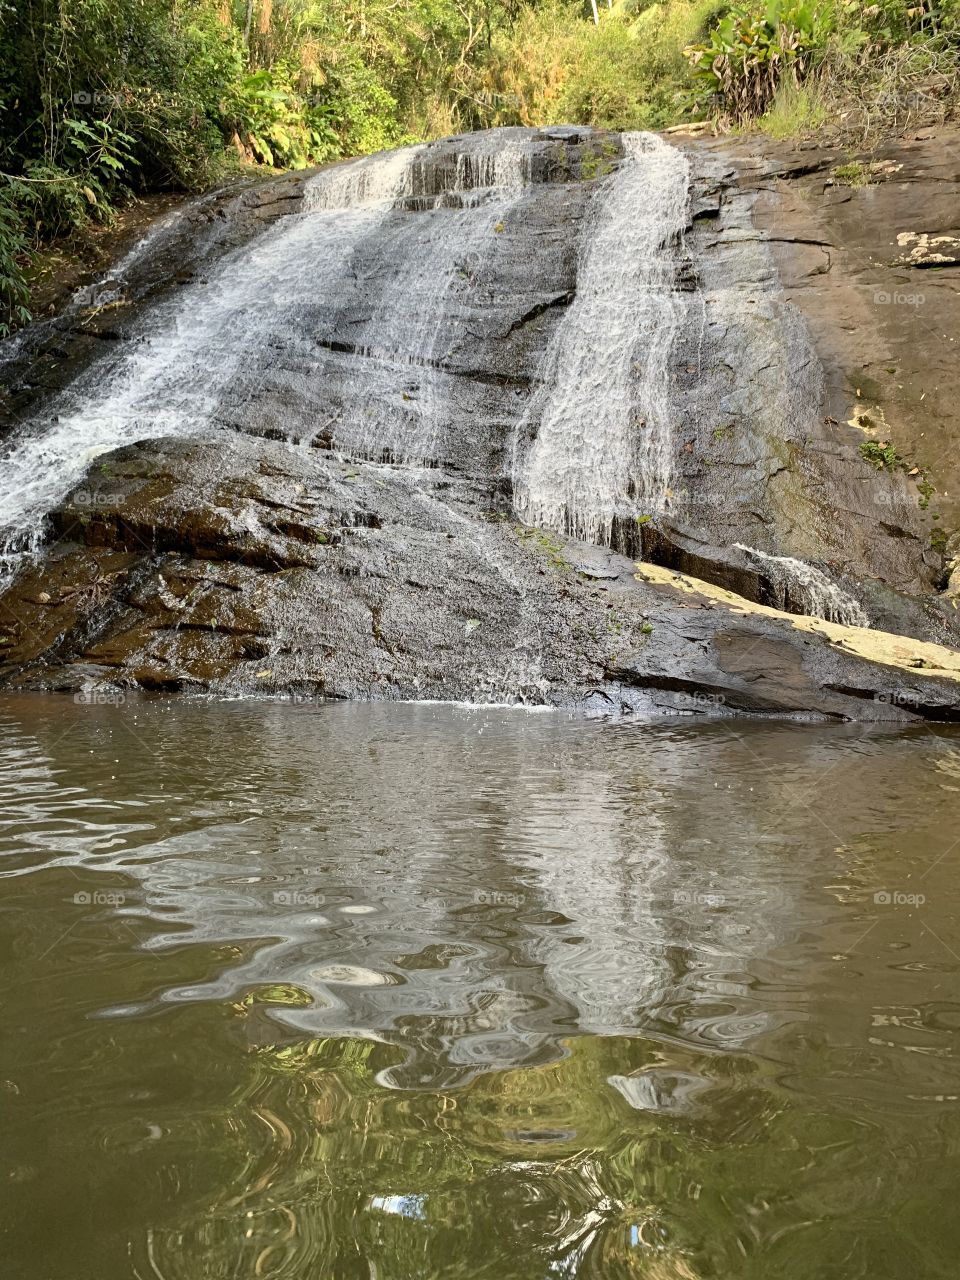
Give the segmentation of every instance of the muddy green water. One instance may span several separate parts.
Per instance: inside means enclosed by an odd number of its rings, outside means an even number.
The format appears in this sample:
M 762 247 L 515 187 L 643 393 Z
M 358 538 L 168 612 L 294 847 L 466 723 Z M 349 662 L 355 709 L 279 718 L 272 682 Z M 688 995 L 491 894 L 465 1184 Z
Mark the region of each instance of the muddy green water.
M 146 702 L 86 707 L 66 698 L 0 701 L 0 994 L 0 1272 L 5 1280 L 168 1280 L 648 1277 L 652 1280 L 897 1280 L 958 1275 L 960 1156 L 960 737 L 945 728 L 895 731 L 726 722 L 613 725 L 546 714 L 439 707 Z

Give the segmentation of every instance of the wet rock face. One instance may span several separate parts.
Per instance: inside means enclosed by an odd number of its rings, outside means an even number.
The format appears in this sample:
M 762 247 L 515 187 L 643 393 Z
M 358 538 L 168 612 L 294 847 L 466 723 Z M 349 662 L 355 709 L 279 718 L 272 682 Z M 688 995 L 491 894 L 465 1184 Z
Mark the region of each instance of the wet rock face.
M 858 452 L 861 436 L 835 413 L 808 330 L 783 288 L 770 247 L 756 229 L 756 172 L 703 148 L 692 153 L 690 224 L 676 263 L 676 288 L 695 299 L 695 316 L 670 357 L 676 423 L 670 494 L 650 519 L 620 521 L 609 549 L 520 525 L 511 503 L 516 426 L 533 400 L 550 338 L 582 286 L 577 253 L 622 153 L 617 136 L 570 128 L 451 139 L 422 150 L 394 205 L 319 256 L 309 246 L 289 280 L 269 260 L 246 305 L 264 318 L 228 369 L 210 370 L 183 345 L 183 385 L 208 401 L 208 418 L 187 438 L 148 438 L 101 456 L 78 487 L 50 513 L 46 551 L 0 599 L 1 680 L 18 687 L 78 690 L 99 685 L 311 696 L 521 701 L 608 711 L 782 714 L 844 719 L 953 719 L 960 685 L 935 655 L 881 666 L 771 614 L 733 615 L 720 603 L 635 577 L 634 555 L 719 583 L 751 601 L 802 611 L 802 592 L 784 585 L 781 562 L 796 556 L 817 566 L 879 625 L 927 640 L 950 640 L 953 617 L 939 606 L 940 559 L 931 553 L 912 480 L 874 468 Z M 6 368 L 10 422 L 77 411 L 78 388 L 115 379 L 130 351 L 159 347 L 155 314 L 241 282 L 252 251 L 267 253 L 315 196 L 299 175 L 197 202 L 137 255 L 110 301 L 76 310 L 21 340 Z
M 751 205 L 753 225 L 764 238 L 785 300 L 800 318 L 822 373 L 822 418 L 828 458 L 839 450 L 845 460 L 862 445 L 891 443 L 898 457 L 895 472 L 872 476 L 853 465 L 834 466 L 842 509 L 853 517 L 838 520 L 834 542 L 853 543 L 873 569 L 862 574 L 864 585 L 877 578 L 875 611 L 882 626 L 904 621 L 895 603 L 884 608 L 887 585 L 927 599 L 926 613 L 947 603 L 939 593 L 945 584 L 960 528 L 960 477 L 957 406 L 960 401 L 960 270 L 955 253 L 960 227 L 960 132 L 947 129 L 889 141 L 850 167 L 851 155 L 812 147 L 796 148 L 753 140 L 706 151 L 736 169 L 736 198 Z M 945 609 L 949 624 L 956 614 L 951 600 Z M 829 544 L 823 520 L 814 529 Z
M 816 565 L 858 603 L 874 627 L 956 644 L 956 611 L 944 597 L 950 516 L 935 520 L 941 497 L 930 498 L 921 469 L 932 452 L 909 447 L 924 425 L 952 441 L 957 430 L 955 334 L 960 333 L 954 282 L 939 286 L 955 300 L 938 317 L 948 324 L 932 350 L 925 315 L 916 308 L 874 306 L 873 293 L 904 290 L 903 271 L 890 266 L 898 254 L 895 229 L 904 223 L 913 183 L 914 214 L 938 228 L 946 216 L 944 201 L 957 206 L 956 179 L 943 164 L 930 171 L 930 156 L 900 157 L 895 193 L 887 170 L 878 166 L 875 188 L 839 188 L 830 174 L 841 158 L 830 152 L 797 151 L 753 139 L 739 143 L 692 143 L 692 224 L 687 236 L 688 278 L 703 307 L 676 356 L 678 434 L 673 498 L 664 515 L 623 538 L 629 551 L 732 588 L 762 603 L 778 603 L 776 578 L 765 571 L 764 556 L 791 557 Z M 901 374 L 882 373 L 886 385 L 922 374 L 939 406 L 900 408 L 877 387 L 874 372 L 880 364 Z M 861 444 L 893 438 L 905 464 L 882 468 L 861 453 Z M 953 491 L 952 465 L 928 470 L 938 489 Z M 853 202 L 877 209 L 870 215 L 835 212 Z M 900 328 L 881 339 L 876 322 L 893 318 Z M 909 411 L 910 429 L 896 430 Z
M 299 174 L 264 183 L 245 182 L 192 200 L 157 220 L 156 224 L 106 275 L 82 288 L 58 315 L 34 324 L 0 345 L 0 433 L 5 435 L 107 353 L 110 347 L 136 341 L 139 336 L 138 317 L 156 300 L 177 291 L 195 279 L 205 264 L 248 242 L 278 220 L 297 211 L 302 205 L 304 180 Z
M 574 599 L 565 580 L 574 576 L 551 547 L 482 510 L 485 494 L 452 485 L 436 470 L 414 480 L 399 467 L 361 468 L 323 454 L 239 438 L 225 446 L 169 444 L 132 449 L 112 462 L 109 476 L 98 477 L 82 508 L 68 507 L 57 516 L 61 540 L 42 572 L 18 582 L 15 604 L 33 649 L 17 656 L 70 659 L 60 676 L 71 686 L 85 673 L 129 679 L 146 688 L 216 687 L 350 697 L 525 698 L 539 703 L 554 689 L 563 700 L 603 679 L 602 646 L 589 632 L 604 612 L 599 589 Z
M 602 548 L 565 542 L 513 522 L 489 503 L 489 492 L 467 481 L 453 483 L 437 469 L 415 479 L 402 467 L 354 465 L 315 451 L 237 436 L 226 444 L 163 442 L 133 447 L 111 457 L 57 514 L 46 560 L 21 576 L 3 600 L 4 682 L 12 686 L 77 692 L 116 687 L 315 697 L 521 701 L 607 713 L 788 715 L 819 719 L 914 720 L 960 718 L 960 670 L 940 671 L 944 651 L 917 643 L 900 668 L 864 660 L 823 636 L 801 632 L 787 615 L 732 615 L 708 596 L 682 595 L 670 585 L 639 582 L 632 561 Z

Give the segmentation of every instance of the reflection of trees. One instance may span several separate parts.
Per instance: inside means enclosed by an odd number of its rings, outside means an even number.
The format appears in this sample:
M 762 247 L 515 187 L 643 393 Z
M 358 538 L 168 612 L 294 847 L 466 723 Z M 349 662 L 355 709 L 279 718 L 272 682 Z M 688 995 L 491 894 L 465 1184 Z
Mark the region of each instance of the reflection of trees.
M 369 1041 L 322 1040 L 257 1051 L 258 1067 L 245 1093 L 245 1124 L 228 1130 L 240 1167 L 233 1185 L 240 1188 L 153 1241 L 154 1259 L 165 1280 L 194 1280 L 199 1257 L 210 1280 L 242 1275 L 300 1276 L 378 1276 L 382 1280 L 447 1275 L 538 1277 L 547 1275 L 696 1277 L 669 1222 L 669 1198 L 679 1187 L 680 1171 L 659 1170 L 651 1160 L 657 1122 L 631 1112 L 602 1080 L 616 1067 L 643 1065 L 651 1050 L 644 1042 L 578 1039 L 575 1052 L 543 1069 L 483 1076 L 454 1094 L 384 1090 L 376 1083 L 397 1051 Z
M 796 727 L 762 731 L 768 761 L 743 784 L 714 791 L 713 776 L 743 778 L 728 731 L 618 731 L 547 718 L 465 717 L 416 709 L 199 708 L 181 705 L 173 715 L 141 711 L 154 751 L 121 729 L 130 809 L 110 808 L 117 749 L 103 751 L 105 716 L 82 709 L 74 736 L 54 716 L 46 754 L 11 736 L 0 764 L 0 806 L 16 834 L 18 794 L 1 786 L 23 769 L 28 779 L 28 875 L 6 881 L 8 893 L 33 894 L 18 935 L 29 945 L 26 979 L 7 984 L 19 1094 L 8 1093 L 10 1165 L 34 1182 L 9 1181 L 7 1222 L 23 1257 L 85 1248 L 89 1257 L 49 1274 L 125 1274 L 127 1241 L 143 1280 L 338 1277 L 640 1277 L 665 1280 L 953 1273 L 922 1265 L 925 1247 L 940 1261 L 952 1237 L 943 1207 L 957 1182 L 948 1105 L 951 1041 L 898 1067 L 874 1034 L 868 1067 L 849 1027 L 878 987 L 886 1000 L 917 971 L 891 968 L 820 1016 L 834 980 L 809 970 L 810 947 L 781 950 L 822 907 L 805 889 L 809 813 L 784 807 L 784 782 L 824 774 L 827 735 L 797 739 Z M 63 917 L 75 870 L 119 878 L 136 913 Z M 323 926 L 268 899 L 276 883 L 323 891 Z M 925 1143 L 924 1197 L 903 1201 L 903 1179 L 876 1172 L 908 1146 L 913 1170 Z M 316 977 L 337 965 L 385 974 L 393 985 L 349 985 Z M 189 784 L 174 792 L 166 766 L 181 767 L 183 733 L 197 746 Z M 62 1222 L 57 1242 L 28 1237 L 38 1205 Z M 812 1015 L 787 1044 L 765 1033 L 800 1012 Z M 717 908 L 688 901 L 706 889 L 727 895 Z M 88 1201 L 69 1193 L 93 1163 Z M 775 745 L 789 736 L 791 756 L 778 766 Z M 853 837 L 830 857 L 860 855 Z M 860 765 L 873 789 L 875 756 Z M 116 1247 L 116 1266 L 92 1266 Z
M 370 1041 L 328 1039 L 256 1050 L 246 1082 L 221 1116 L 207 1116 L 211 1176 L 206 1196 L 196 1178 L 174 1221 L 151 1235 L 151 1256 L 163 1280 L 227 1280 L 246 1275 L 298 1280 L 311 1275 L 411 1280 L 425 1276 L 541 1280 L 552 1275 L 620 1280 L 706 1280 L 723 1275 L 765 1280 L 772 1274 L 840 1280 L 850 1274 L 895 1274 L 862 1266 L 861 1223 L 870 1216 L 874 1260 L 882 1246 L 902 1260 L 917 1259 L 917 1239 L 904 1239 L 902 1188 L 895 1179 L 877 1181 L 875 1160 L 888 1149 L 882 1126 L 872 1136 L 859 1117 L 824 1110 L 822 1099 L 778 1087 L 778 1067 L 751 1056 L 670 1048 L 641 1038 L 577 1037 L 564 1058 L 543 1066 L 483 1074 L 455 1091 L 382 1089 L 379 1082 L 399 1051 Z M 704 1093 L 634 1110 L 608 1081 L 612 1075 L 666 1079 L 667 1069 L 702 1080 Z M 954 1171 L 948 1162 L 932 1180 L 946 1204 Z M 133 1257 L 139 1263 L 147 1246 L 138 1240 Z

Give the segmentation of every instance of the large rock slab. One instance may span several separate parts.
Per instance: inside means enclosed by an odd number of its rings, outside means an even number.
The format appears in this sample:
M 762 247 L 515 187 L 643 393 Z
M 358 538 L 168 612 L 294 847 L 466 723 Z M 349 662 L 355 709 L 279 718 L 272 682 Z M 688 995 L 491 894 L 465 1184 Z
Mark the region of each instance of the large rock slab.
M 662 518 L 650 521 L 628 541 L 631 552 L 710 579 L 769 604 L 775 585 L 745 548 L 815 564 L 859 603 L 873 626 L 956 644 L 958 614 L 946 592 L 956 517 L 946 494 L 960 494 L 960 477 L 952 479 L 958 444 L 957 268 L 928 272 L 929 295 L 923 307 L 882 302 L 907 288 L 910 268 L 893 265 L 900 231 L 925 219 L 937 230 L 958 206 L 956 165 L 933 142 L 888 148 L 869 171 L 871 186 L 850 187 L 831 175 L 845 157 L 834 151 L 792 148 L 754 139 L 690 142 L 693 170 L 692 223 L 686 239 L 690 277 L 703 309 L 676 356 L 678 434 L 673 498 Z M 904 462 L 889 469 L 862 455 L 862 444 L 892 440 Z M 936 456 L 926 446 L 939 439 Z
M 71 691 L 83 699 L 131 688 L 295 697 L 443 699 L 517 702 L 617 714 L 784 715 L 819 719 L 895 721 L 960 718 L 960 655 L 935 645 L 785 614 L 606 550 L 532 531 L 485 504 L 490 495 L 464 482 L 456 487 L 435 470 L 416 476 L 389 464 L 359 468 L 322 452 L 237 436 L 226 444 L 167 442 L 132 447 L 107 459 L 55 515 L 47 557 L 8 591 L 0 607 L 4 682 L 8 687 Z
M 947 584 L 960 544 L 960 352 L 960 130 L 943 127 L 888 140 L 871 151 L 859 155 L 806 143 L 799 147 L 758 138 L 696 144 L 702 154 L 714 156 L 727 175 L 727 198 L 750 207 L 752 224 L 767 248 L 782 294 L 801 321 L 822 375 L 820 402 L 827 457 L 849 456 L 863 445 L 891 443 L 899 459 L 894 473 L 883 472 L 875 482 L 848 463 L 838 470 L 843 510 L 855 518 L 838 520 L 838 540 L 869 538 L 880 585 L 897 587 L 953 615 L 956 611 Z M 915 570 L 900 566 L 892 540 L 899 540 Z

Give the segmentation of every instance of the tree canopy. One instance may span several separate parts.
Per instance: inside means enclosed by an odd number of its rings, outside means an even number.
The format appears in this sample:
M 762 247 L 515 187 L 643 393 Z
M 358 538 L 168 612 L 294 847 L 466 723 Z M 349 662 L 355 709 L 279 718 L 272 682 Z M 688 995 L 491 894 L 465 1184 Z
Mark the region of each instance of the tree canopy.
M 241 165 L 297 168 L 464 130 L 512 124 L 580 123 L 613 128 L 653 128 L 708 115 L 729 128 L 756 123 L 788 135 L 837 117 L 889 126 L 918 109 L 946 114 L 957 100 L 960 62 L 960 0 L 919 0 L 912 8 L 898 0 L 825 0 L 819 4 L 780 0 L 505 0 L 19 0 L 0 0 L 0 334 L 29 317 L 23 263 L 31 248 L 109 217 L 118 200 L 139 191 L 203 189 Z

